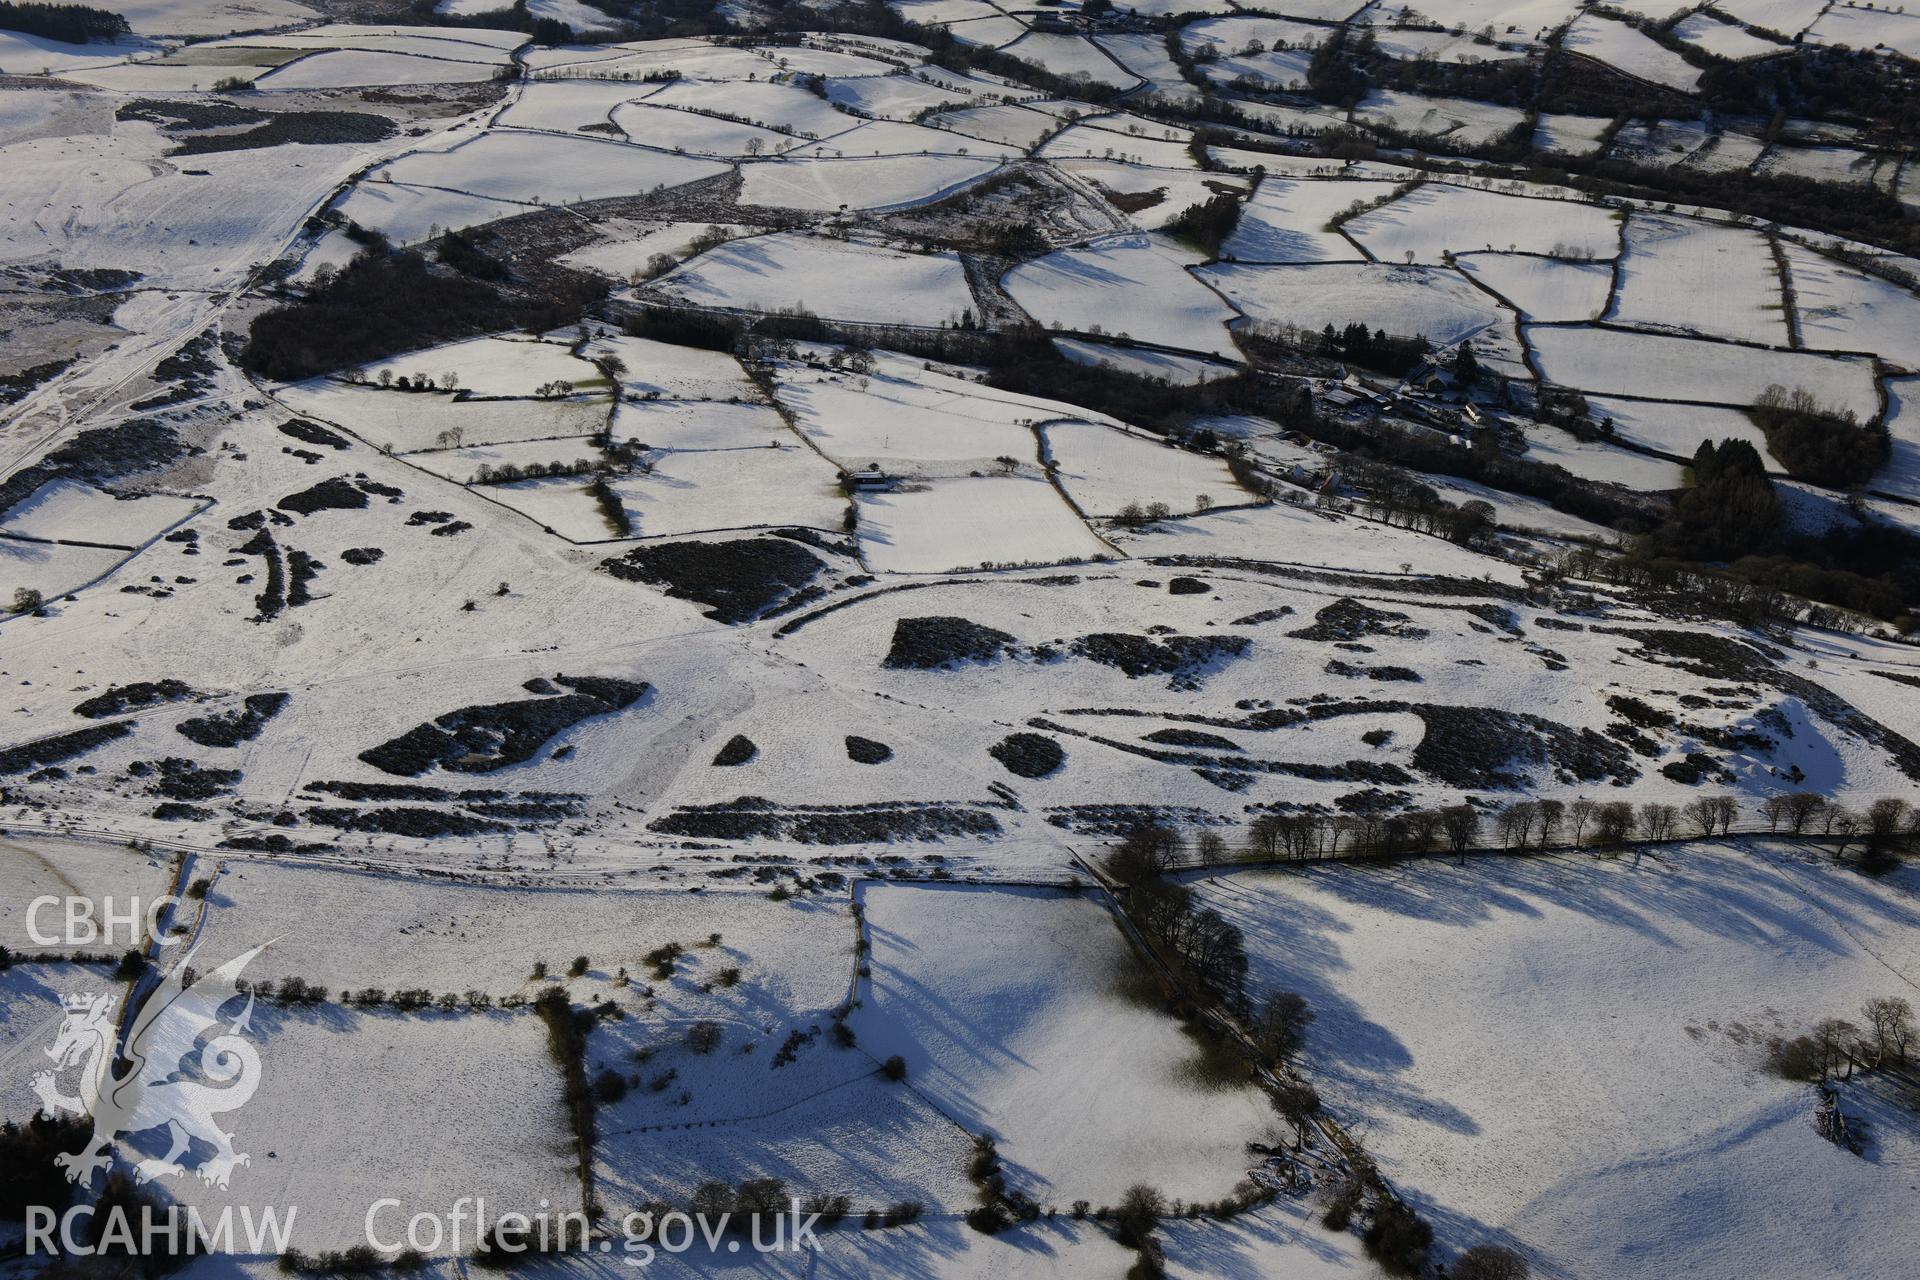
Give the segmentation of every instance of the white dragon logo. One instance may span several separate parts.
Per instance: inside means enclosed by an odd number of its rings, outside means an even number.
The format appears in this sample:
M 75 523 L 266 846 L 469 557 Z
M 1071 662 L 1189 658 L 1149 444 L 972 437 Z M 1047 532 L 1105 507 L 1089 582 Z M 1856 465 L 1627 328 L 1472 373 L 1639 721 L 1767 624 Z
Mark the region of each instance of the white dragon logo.
M 237 976 L 269 943 L 242 954 L 187 986 L 184 975 L 192 954 L 177 964 L 136 1014 L 126 1032 L 125 1070 L 116 1076 L 115 997 L 100 993 L 65 998 L 66 1014 L 54 1043 L 46 1052 L 60 1070 L 81 1068 L 77 1097 L 59 1092 L 54 1070 L 37 1073 L 31 1084 L 44 1109 L 51 1115 L 65 1113 L 93 1118 L 92 1138 L 79 1152 L 55 1156 L 70 1181 L 83 1186 L 113 1162 L 109 1150 L 117 1138 L 165 1129 L 171 1145 L 165 1156 L 134 1162 L 136 1183 L 188 1173 L 180 1162 L 196 1139 L 214 1149 L 199 1165 L 198 1176 L 211 1186 L 226 1189 L 234 1168 L 251 1163 L 213 1117 L 250 1101 L 259 1084 L 262 1064 L 254 1047 L 242 1036 L 251 1029 L 252 992 L 237 1018 L 224 1025 L 218 1010 L 238 994 Z M 191 1071 L 213 1084 L 182 1076 Z

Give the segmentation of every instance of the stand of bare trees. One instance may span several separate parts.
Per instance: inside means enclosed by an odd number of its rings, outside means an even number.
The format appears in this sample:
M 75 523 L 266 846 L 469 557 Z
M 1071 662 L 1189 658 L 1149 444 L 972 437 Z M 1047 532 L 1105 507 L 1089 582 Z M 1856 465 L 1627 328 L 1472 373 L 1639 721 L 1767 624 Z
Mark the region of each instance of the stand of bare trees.
M 1702 794 L 1682 806 L 1658 801 L 1516 800 L 1496 808 L 1465 803 L 1440 808 L 1367 813 L 1331 813 L 1302 810 L 1259 814 L 1246 829 L 1244 843 L 1236 850 L 1216 832 L 1204 832 L 1194 843 L 1195 858 L 1180 865 L 1212 865 L 1225 862 L 1318 860 L 1342 857 L 1386 857 L 1447 852 L 1463 859 L 1467 853 L 1589 849 L 1598 853 L 1638 850 L 1641 845 L 1684 839 L 1722 838 L 1736 834 L 1782 834 L 1833 841 L 1836 859 L 1857 846 L 1864 870 L 1883 872 L 1920 842 L 1920 808 L 1900 798 L 1882 798 L 1860 812 L 1812 792 L 1767 796 L 1742 823 L 1740 802 L 1733 794 Z
M 1212 908 L 1196 908 L 1191 889 L 1164 876 L 1185 851 L 1185 840 L 1175 829 L 1149 825 L 1130 832 L 1109 860 L 1109 870 L 1126 889 L 1124 908 L 1142 932 L 1152 937 L 1169 963 L 1178 965 L 1198 986 L 1236 1018 L 1246 1016 L 1245 978 L 1247 962 L 1242 932 Z

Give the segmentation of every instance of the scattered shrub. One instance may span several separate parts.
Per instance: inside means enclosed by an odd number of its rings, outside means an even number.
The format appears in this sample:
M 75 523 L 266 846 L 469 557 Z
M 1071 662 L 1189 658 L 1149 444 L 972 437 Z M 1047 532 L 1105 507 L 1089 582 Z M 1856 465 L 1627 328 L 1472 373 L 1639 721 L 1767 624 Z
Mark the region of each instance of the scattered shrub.
M 1508 1248 L 1492 1245 L 1480 1245 L 1469 1249 L 1460 1256 L 1448 1271 L 1453 1280 L 1528 1280 L 1530 1269 L 1524 1256 Z

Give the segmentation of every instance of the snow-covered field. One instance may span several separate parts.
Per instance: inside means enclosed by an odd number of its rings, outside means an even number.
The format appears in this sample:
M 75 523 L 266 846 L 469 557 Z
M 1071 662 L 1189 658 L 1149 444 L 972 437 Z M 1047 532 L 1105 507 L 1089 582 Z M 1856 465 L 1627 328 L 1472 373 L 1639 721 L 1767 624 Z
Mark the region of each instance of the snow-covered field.
M 446 151 L 412 153 L 376 172 L 374 179 L 445 189 L 490 199 L 553 204 L 635 194 L 682 184 L 725 172 L 725 166 L 712 161 L 660 152 L 626 144 L 583 138 L 503 131 L 486 133 Z
M 573 355 L 567 346 L 554 342 L 489 337 L 454 343 L 365 365 L 357 371 L 364 382 L 381 382 L 384 375 L 391 378 L 432 379 L 442 390 L 459 389 L 482 397 L 529 397 L 541 386 L 561 381 L 584 390 L 587 383 L 605 380 L 593 365 Z
M 530 203 L 488 198 L 430 186 L 413 186 L 395 182 L 356 184 L 335 207 L 338 213 L 365 228 L 380 232 L 399 245 L 419 243 L 445 230 L 460 230 L 529 212 L 537 206 Z
M 601 360 L 610 356 L 619 361 L 618 376 L 623 395 L 632 398 L 691 401 L 756 399 L 760 394 L 733 357 L 727 353 L 675 345 L 648 339 L 608 334 L 603 330 L 600 335 L 586 342 L 580 350 L 590 360 Z
M 139 547 L 195 513 L 203 504 L 192 499 L 161 495 L 121 499 L 76 481 L 51 481 L 6 512 L 0 523 L 0 533 L 31 539 L 108 544 L 112 546 Z
M 1855 270 L 1797 245 L 1783 245 L 1792 283 L 1801 339 L 1806 346 L 1817 350 L 1868 351 L 1909 370 L 1920 369 L 1920 296 L 1887 280 Z
M 1487 144 L 1525 123 L 1526 116 L 1517 109 L 1463 99 L 1437 98 L 1396 90 L 1374 90 L 1354 110 L 1355 119 L 1362 123 L 1375 123 L 1413 136 L 1469 145 Z
M 0 1123 L 24 1124 L 43 1108 L 32 1082 L 41 1071 L 53 1070 L 61 1092 L 73 1093 L 78 1070 L 56 1070 L 43 1051 L 55 1042 L 64 1016 L 62 1002 L 71 997 L 106 993 L 124 1002 L 126 984 L 112 980 L 110 967 L 102 964 L 23 962 L 0 969 Z M 43 927 L 58 930 L 52 912 Z
M 1206 1200 L 1226 1194 L 1245 1173 L 1244 1143 L 1271 1122 L 1261 1094 L 1247 1087 L 1209 1087 L 1192 1078 L 1195 1047 L 1162 1012 L 1129 996 L 1127 968 L 1137 963 L 1103 905 L 1089 897 L 1005 889 L 879 886 L 862 894 L 873 937 L 872 974 L 864 1003 L 853 1020 L 863 1044 L 881 1058 L 897 1052 L 907 1059 L 909 1079 L 967 1130 L 996 1136 L 1013 1182 L 1044 1203 L 1114 1203 L 1145 1169 L 1168 1196 Z
M 368 86 L 483 82 L 495 78 L 495 63 L 365 49 L 320 50 L 274 69 L 254 82 L 260 90 L 283 91 Z
M 534 967 L 543 962 L 558 982 L 575 956 L 588 956 L 592 972 L 576 982 L 583 993 L 604 988 L 619 969 L 642 973 L 646 952 L 671 941 L 689 947 L 720 930 L 734 953 L 754 956 L 763 967 L 755 980 L 805 1008 L 829 1004 L 846 984 L 845 933 L 798 928 L 799 913 L 756 894 L 626 889 L 602 885 L 572 889 L 428 882 L 407 876 L 238 860 L 221 874 L 209 899 L 213 906 L 199 942 L 209 955 L 238 953 L 271 936 L 280 939 L 249 967 L 261 977 L 299 976 L 336 990 L 380 986 L 537 995 Z
M 1597 320 L 1608 304 L 1613 284 L 1613 266 L 1603 262 L 1578 262 L 1532 254 L 1472 253 L 1459 255 L 1456 264 L 1474 280 L 1509 304 L 1525 319 L 1552 322 Z
M 1069 78 L 1083 77 L 1087 82 L 1119 89 L 1133 88 L 1140 84 L 1140 78 L 1109 55 L 1094 41 L 1078 36 L 1034 32 L 1002 47 L 1007 55 L 1037 64 L 1053 74 Z
M 1141 168 L 1123 163 L 1085 159 L 1057 161 L 1058 169 L 1093 183 L 1101 192 L 1119 196 L 1132 225 L 1143 230 L 1159 230 L 1193 206 L 1200 205 L 1222 193 L 1244 193 L 1247 181 L 1208 173 Z
M 858 496 L 858 534 L 862 557 L 873 569 L 895 573 L 935 573 L 988 564 L 1021 564 L 1087 560 L 1107 552 L 1106 546 L 1092 533 L 1047 481 L 1028 476 L 944 479 L 922 490 Z
M 97 548 L 53 545 L 0 537 L 0 585 L 9 601 L 19 589 L 29 589 L 49 599 L 90 584 L 111 572 L 126 559 L 126 552 Z
M 1129 133 L 1118 129 L 1103 127 L 1097 122 L 1077 123 L 1050 138 L 1037 153 L 1052 160 L 1079 158 L 1122 160 L 1138 165 L 1171 169 L 1192 169 L 1198 167 L 1185 143 L 1163 137 Z
M 976 138 L 1026 149 L 1038 144 L 1040 140 L 1062 127 L 1062 121 L 1055 115 L 1020 104 L 1006 104 L 993 106 L 964 108 L 937 113 L 927 118 L 921 123 Z
M 1887 465 L 1876 478 L 1876 487 L 1910 498 L 1920 494 L 1920 378 L 1888 379 L 1886 385 L 1889 401 L 1887 425 L 1891 443 L 1891 456 Z
M 659 459 L 648 473 L 634 473 L 608 482 L 625 507 L 635 536 L 655 537 L 719 529 L 796 526 L 832 531 L 840 528 L 847 502 L 837 486 L 835 469 L 812 451 L 789 438 L 772 447 L 731 450 L 673 452 Z
M 237 1148 L 253 1158 L 224 1192 L 189 1177 L 167 1186 L 180 1201 L 214 1215 L 225 1204 L 301 1206 L 289 1239 L 295 1249 L 341 1249 L 366 1242 L 366 1218 L 378 1201 L 397 1199 L 379 1218 L 382 1238 L 398 1238 L 414 1213 L 444 1214 L 459 1196 L 485 1196 L 498 1211 L 538 1212 L 545 1201 L 558 1213 L 581 1208 L 580 1186 L 572 1161 L 560 1080 L 548 1053 L 546 1029 L 531 1012 L 458 1015 L 255 1008 L 252 1018 L 262 1065 L 259 1088 L 231 1123 Z
M 1181 515 L 1216 505 L 1233 505 L 1246 499 L 1222 460 L 1169 447 L 1161 441 L 1123 432 L 1102 424 L 1070 421 L 1050 423 L 1040 428 L 1049 457 L 1058 462 L 1058 482 L 1083 513 L 1093 517 L 1114 515 L 1132 503 L 1144 508 L 1159 501 Z
M 844 209 L 876 210 L 907 207 L 940 198 L 968 187 L 999 167 L 993 159 L 965 156 L 893 156 L 775 160 L 745 165 L 742 203 L 829 213 Z
M 1617 435 L 1624 441 L 1676 457 L 1691 458 L 1702 442 L 1738 439 L 1751 443 L 1763 459 L 1768 458 L 1764 435 L 1742 409 L 1695 404 L 1672 404 L 1655 401 L 1616 399 L 1594 396 L 1590 402 L 1596 421 L 1610 420 Z
M 849 471 L 877 461 L 890 472 L 906 466 L 918 474 L 952 472 L 957 464 L 985 468 L 1004 455 L 1031 465 L 1036 457 L 1036 439 L 1027 424 L 1051 415 L 1020 400 L 973 394 L 965 385 L 934 374 L 919 380 L 829 373 L 783 381 L 778 394 L 799 428 L 820 450 Z
M 795 232 L 734 241 L 705 253 L 656 282 L 653 287 L 669 295 L 705 305 L 769 312 L 796 308 L 835 319 L 937 326 L 954 323 L 974 305 L 958 256 L 949 253 L 909 254 L 879 245 Z
M 633 223 L 627 233 L 574 251 L 558 259 L 563 265 L 594 271 L 622 281 L 648 274 L 658 254 L 677 260 L 687 257 L 714 225 L 724 237 L 735 238 L 756 233 L 760 228 L 739 224 L 711 224 L 688 222 L 668 222 L 663 224 Z
M 1362 1127 L 1386 1174 L 1433 1217 L 1441 1238 L 1455 1249 L 1491 1236 L 1516 1242 L 1545 1270 L 1599 1279 L 1645 1276 L 1648 1261 L 1711 1277 L 1817 1273 L 1893 1277 L 1920 1236 L 1897 1208 L 1920 1154 L 1911 1130 L 1895 1122 L 1866 1161 L 1822 1140 L 1811 1124 L 1815 1093 L 1766 1070 L 1765 1040 L 1801 1034 L 1823 1017 L 1855 1017 L 1863 999 L 1905 993 L 1920 954 L 1911 875 L 1876 883 L 1781 842 L 1754 841 L 1742 849 L 1678 844 L 1642 860 L 1573 856 L 1233 874 L 1195 882 L 1200 898 L 1246 930 L 1256 991 L 1297 990 L 1317 1014 L 1303 1065 L 1337 1115 Z M 1837 1217 L 1848 1229 L 1808 1231 Z
M 767 405 L 698 401 L 663 401 L 655 402 L 624 402 L 615 409 L 611 429 L 614 440 L 631 441 L 662 451 L 768 448 L 773 445 L 793 443 L 792 434 L 776 411 Z
M 1722 21 L 1709 12 L 1703 11 L 1694 14 L 1674 26 L 1673 34 L 1690 45 L 1716 56 L 1733 60 L 1739 60 L 1776 54 L 1782 49 L 1780 45 L 1752 34 L 1739 24 Z
M 1348 222 L 1343 229 L 1382 262 L 1441 263 L 1445 254 L 1485 250 L 1530 253 L 1573 259 L 1613 258 L 1618 249 L 1616 216 L 1595 206 L 1571 201 L 1535 199 L 1438 183 L 1426 183 L 1404 196 Z
M 679 79 L 646 96 L 649 105 L 678 108 L 746 122 L 806 138 L 822 138 L 850 130 L 860 121 L 795 85 L 768 83 L 729 83 Z
M 1853 3 L 1835 3 L 1819 11 L 1819 16 L 1810 28 L 1809 37 L 1821 43 L 1871 49 L 1883 46 L 1908 58 L 1920 57 L 1920 20 L 1905 11 L 1903 6 L 1870 6 Z
M 326 379 L 278 387 L 276 397 L 296 412 L 348 429 L 376 446 L 401 453 L 446 445 L 442 434 L 455 430 L 463 444 L 473 446 L 525 440 L 587 436 L 605 428 L 609 406 L 604 397 L 583 396 L 535 400 L 464 400 L 442 393 L 408 393 Z M 399 362 L 412 370 L 443 369 L 438 362 L 420 369 L 424 355 Z
M 147 905 L 174 887 L 171 859 L 129 849 L 123 845 L 80 841 L 63 841 L 11 833 L 0 837 L 0 873 L 9 889 L 0 902 L 0 945 L 21 953 L 109 952 L 117 940 L 122 951 L 129 942 L 123 925 L 113 939 L 89 944 L 43 941 L 32 936 L 37 929 L 43 937 L 66 933 L 62 907 L 41 908 L 36 919 L 30 920 L 33 902 L 43 896 L 72 897 L 88 902 L 98 920 L 110 905 L 123 914 L 135 898 Z
M 1606 318 L 1617 323 L 1786 347 L 1789 335 L 1779 275 L 1767 239 L 1753 230 L 1638 214 L 1629 220 L 1615 298 Z
M 1263 179 L 1246 205 L 1235 230 L 1222 249 L 1222 257 L 1241 261 L 1285 263 L 1361 261 L 1365 255 L 1344 235 L 1327 227 L 1331 219 L 1355 203 L 1368 203 L 1392 192 L 1391 185 L 1370 181 L 1288 179 L 1271 177 Z
M 1374 263 L 1256 266 L 1225 263 L 1201 268 L 1198 273 L 1252 320 L 1317 330 L 1330 323 L 1337 328 L 1353 322 L 1408 335 L 1420 334 L 1437 344 L 1452 343 L 1479 333 L 1500 320 L 1499 305 L 1448 269 Z
M 1578 20 L 1567 30 L 1563 47 L 1605 63 L 1649 83 L 1689 93 L 1699 84 L 1701 72 L 1683 58 L 1627 24 L 1589 13 Z
M 1592 392 L 1642 398 L 1741 406 L 1753 404 L 1770 384 L 1809 390 L 1824 404 L 1852 410 L 1864 421 L 1879 409 L 1870 359 L 1767 350 L 1685 338 L 1578 327 L 1559 328 L 1534 325 L 1523 330 L 1548 381 Z
M 1003 281 L 1009 293 L 1038 322 L 1088 333 L 1106 332 L 1149 343 L 1234 358 L 1236 351 L 1224 326 L 1235 317 L 1233 310 L 1187 269 L 1204 261 L 1204 256 L 1157 235 L 1121 235 L 1082 248 L 1064 250 L 1013 269 Z

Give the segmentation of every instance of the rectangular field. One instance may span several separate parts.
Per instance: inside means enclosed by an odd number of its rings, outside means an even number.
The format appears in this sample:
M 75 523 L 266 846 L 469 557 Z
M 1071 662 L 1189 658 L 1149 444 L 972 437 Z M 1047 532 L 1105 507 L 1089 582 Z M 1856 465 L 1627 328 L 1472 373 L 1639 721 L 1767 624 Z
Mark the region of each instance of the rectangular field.
M 1579 327 L 1554 328 L 1535 325 L 1523 330 L 1548 381 L 1594 393 L 1739 406 L 1754 404 L 1769 385 L 1808 389 L 1823 403 L 1853 410 L 1865 421 L 1879 411 L 1872 362 L 1864 358 L 1763 350 L 1686 338 Z
M 863 559 L 875 570 L 899 573 L 937 573 L 993 563 L 997 565 L 1087 560 L 1108 550 L 1045 480 L 1016 476 L 944 479 L 920 491 L 862 495 L 859 499 L 858 538 Z

